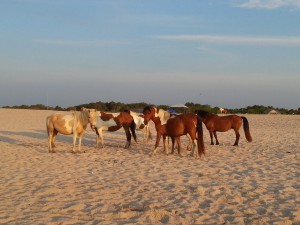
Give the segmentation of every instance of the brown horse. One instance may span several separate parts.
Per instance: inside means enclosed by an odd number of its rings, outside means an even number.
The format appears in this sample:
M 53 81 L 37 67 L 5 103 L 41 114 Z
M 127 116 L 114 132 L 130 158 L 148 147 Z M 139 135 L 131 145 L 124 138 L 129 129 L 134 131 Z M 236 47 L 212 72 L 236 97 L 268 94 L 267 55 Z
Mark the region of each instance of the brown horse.
M 89 122 L 93 128 L 96 123 L 96 110 L 92 109 L 88 109 L 82 108 L 81 111 L 76 111 L 70 114 L 64 114 L 56 113 L 51 115 L 46 118 L 46 125 L 48 136 L 49 148 L 49 152 L 55 152 L 53 148 L 56 147 L 54 143 L 56 135 L 59 133 L 66 135 L 73 134 L 73 148 L 72 152 L 75 152 L 75 148 L 77 136 L 79 136 L 78 151 L 80 151 L 81 145 L 81 140 L 84 132 Z
M 136 128 L 133 117 L 131 116 L 129 111 L 125 111 L 127 112 L 113 113 L 100 112 L 100 116 L 97 117 L 96 126 L 95 124 L 96 138 L 96 146 L 98 146 L 99 140 L 99 138 L 101 138 L 102 144 L 102 146 L 104 146 L 103 135 L 103 130 L 113 132 L 118 130 L 123 127 L 125 131 L 127 142 L 125 146 L 125 148 L 129 148 L 131 144 L 131 136 L 130 129 L 133 137 L 136 142 L 136 137 L 135 128 Z
M 166 111 L 162 109 L 156 109 L 157 115 L 159 117 L 161 124 L 162 125 L 166 124 L 166 121 L 179 115 L 177 114 L 172 114 L 167 111 Z M 192 150 L 193 146 L 193 142 L 188 134 L 186 136 L 188 137 L 189 141 L 189 142 L 186 149 L 188 150 Z M 169 136 L 167 139 L 167 143 L 169 144 Z
M 224 116 L 219 116 L 208 112 L 203 110 L 199 110 L 198 109 L 197 114 L 202 120 L 208 130 L 210 134 L 211 141 L 211 145 L 214 145 L 213 138 L 213 134 L 216 140 L 216 145 L 219 145 L 219 141 L 218 141 L 216 132 L 225 132 L 231 129 L 235 131 L 236 136 L 236 140 L 235 141 L 234 146 L 238 146 L 239 139 L 240 137 L 239 130 L 242 124 L 244 129 L 245 136 L 248 142 L 252 142 L 252 139 L 249 128 L 249 124 L 247 118 L 243 116 L 232 115 Z
M 190 137 L 193 142 L 193 147 L 192 151 L 196 159 L 198 157 L 205 153 L 204 149 L 203 132 L 201 119 L 197 115 L 193 114 L 183 114 L 169 119 L 165 121 L 163 125 L 157 113 L 157 109 L 154 107 L 146 106 L 143 111 L 145 124 L 147 124 L 151 119 L 154 123 L 156 128 L 157 134 L 155 148 L 153 153 L 155 153 L 159 144 L 161 136 L 163 136 L 164 148 L 165 153 L 166 151 L 166 137 L 170 135 L 172 142 L 172 155 L 174 152 L 174 145 L 176 140 L 178 147 L 178 151 L 179 155 L 182 155 L 181 152 L 180 136 L 189 134 Z M 198 148 L 198 154 L 195 154 L 195 148 L 197 142 Z M 195 137 L 198 133 L 198 138 Z

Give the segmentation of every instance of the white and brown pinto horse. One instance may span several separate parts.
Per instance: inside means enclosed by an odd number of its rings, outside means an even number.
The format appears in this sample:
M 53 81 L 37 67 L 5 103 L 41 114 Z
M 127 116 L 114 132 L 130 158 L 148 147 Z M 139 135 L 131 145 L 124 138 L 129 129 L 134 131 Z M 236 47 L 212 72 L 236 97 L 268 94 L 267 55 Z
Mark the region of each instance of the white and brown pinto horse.
M 82 108 L 81 111 L 75 111 L 69 114 L 54 113 L 46 118 L 46 125 L 48 136 L 49 152 L 56 152 L 52 149 L 56 147 L 54 143 L 56 135 L 59 133 L 66 135 L 70 135 L 73 134 L 73 147 L 72 152 L 75 152 L 76 141 L 77 137 L 79 138 L 78 147 L 79 152 L 81 148 L 81 142 L 83 134 L 86 129 L 89 122 L 93 128 L 96 124 L 96 109 L 88 109 Z
M 99 138 L 101 138 L 102 146 L 104 146 L 103 133 L 103 131 L 107 131 L 112 132 L 116 131 L 123 127 L 125 131 L 127 142 L 125 146 L 125 148 L 129 148 L 131 144 L 131 132 L 134 139 L 136 141 L 135 125 L 133 117 L 131 116 L 129 112 L 112 113 L 100 112 L 100 116 L 97 116 L 95 128 L 96 134 L 96 148 L 99 144 Z
M 133 117 L 136 129 L 137 130 L 141 130 L 143 133 L 143 141 L 144 141 L 148 142 L 152 137 L 151 138 L 151 133 L 149 123 L 146 125 L 145 126 L 144 119 L 144 115 L 136 114 L 138 113 L 131 111 L 127 110 L 125 111 L 129 112 L 132 117 Z
M 220 113 L 223 114 L 227 114 L 228 112 L 229 111 L 225 108 L 219 108 Z
M 174 149 L 175 139 L 177 143 L 179 155 L 181 155 L 181 151 L 180 136 L 189 134 L 190 137 L 193 142 L 193 147 L 192 152 L 195 158 L 201 157 L 201 155 L 205 153 L 204 148 L 203 134 L 202 123 L 201 118 L 194 114 L 188 113 L 190 114 L 182 114 L 172 118 L 167 119 L 163 125 L 163 122 L 158 115 L 158 110 L 154 107 L 146 106 L 143 111 L 145 124 L 147 124 L 151 119 L 154 123 L 156 128 L 157 133 L 157 137 L 155 147 L 153 154 L 156 152 L 161 136 L 163 136 L 164 149 L 166 153 L 165 142 L 167 136 L 170 136 L 172 141 L 172 154 L 174 153 Z M 195 148 L 196 144 L 198 147 L 198 152 L 196 155 Z M 195 137 L 198 135 L 198 138 Z

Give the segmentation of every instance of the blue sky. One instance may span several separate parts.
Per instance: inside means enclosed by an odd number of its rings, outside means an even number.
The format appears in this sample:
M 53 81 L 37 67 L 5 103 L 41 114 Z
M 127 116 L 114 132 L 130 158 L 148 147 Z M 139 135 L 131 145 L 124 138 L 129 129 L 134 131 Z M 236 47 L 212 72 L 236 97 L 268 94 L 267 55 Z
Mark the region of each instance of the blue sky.
M 254 105 L 261 105 L 297 109 L 300 105 L 300 0 L 141 0 L 0 0 L 0 106 L 30 104 L 58 105 L 63 107 L 98 101 L 118 101 L 126 103 L 143 102 L 167 105 L 190 102 L 230 108 L 239 108 Z

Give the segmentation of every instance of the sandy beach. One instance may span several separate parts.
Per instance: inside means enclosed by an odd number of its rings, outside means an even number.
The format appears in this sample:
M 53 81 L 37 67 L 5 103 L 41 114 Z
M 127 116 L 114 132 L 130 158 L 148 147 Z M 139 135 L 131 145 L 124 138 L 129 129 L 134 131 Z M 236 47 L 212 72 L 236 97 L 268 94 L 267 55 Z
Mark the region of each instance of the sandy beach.
M 58 135 L 56 142 L 56 153 L 48 153 L 48 147 L 45 120 L 53 111 L 6 109 L 0 108 L 0 224 L 212 224 L 253 224 L 257 225 L 268 224 L 285 225 L 300 224 L 300 115 L 246 115 L 249 121 L 253 142 L 247 143 L 242 128 L 239 147 L 232 146 L 235 139 L 234 132 L 218 133 L 220 146 L 211 146 L 208 132 L 204 126 L 204 136 L 206 151 L 206 156 L 197 161 L 191 157 L 167 156 L 161 153 L 151 157 L 156 135 L 152 125 L 153 139 L 146 143 L 142 141 L 142 133 L 138 132 L 138 142 L 132 144 L 131 149 L 123 149 L 126 141 L 124 130 L 104 134 L 105 147 L 95 148 L 95 133 L 88 127 L 82 141 L 82 153 L 72 154 L 72 136 Z M 182 136 L 183 147 L 187 146 L 187 138 Z

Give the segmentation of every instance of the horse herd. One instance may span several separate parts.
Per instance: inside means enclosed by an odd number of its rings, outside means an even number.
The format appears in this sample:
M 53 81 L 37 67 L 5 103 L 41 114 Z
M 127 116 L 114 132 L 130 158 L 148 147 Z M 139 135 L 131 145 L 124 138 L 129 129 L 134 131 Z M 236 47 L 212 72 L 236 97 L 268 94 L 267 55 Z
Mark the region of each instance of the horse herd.
M 168 112 L 162 109 L 158 109 L 153 106 L 148 106 L 144 108 L 142 116 L 136 113 L 128 110 L 118 113 L 99 112 L 94 109 L 90 109 L 82 108 L 81 111 L 75 111 L 68 114 L 54 113 L 46 118 L 46 124 L 48 136 L 48 140 L 49 152 L 54 152 L 55 145 L 54 142 L 58 133 L 69 135 L 73 134 L 73 147 L 72 152 L 76 152 L 76 141 L 78 136 L 78 151 L 80 151 L 82 137 L 84 132 L 89 124 L 96 134 L 96 147 L 99 146 L 99 139 L 101 139 L 102 146 L 104 146 L 103 131 L 117 131 L 123 127 L 126 135 L 126 141 L 125 148 L 130 148 L 132 135 L 137 142 L 136 130 L 143 130 L 144 134 L 144 140 L 149 140 L 151 136 L 149 125 L 149 121 L 153 121 L 157 132 L 155 146 L 153 153 L 156 153 L 161 137 L 163 138 L 163 147 L 166 154 L 168 154 L 167 147 L 167 138 L 170 138 L 172 142 L 171 154 L 173 154 L 175 149 L 175 141 L 177 145 L 179 155 L 183 157 L 183 153 L 181 145 L 180 137 L 186 135 L 189 139 L 189 143 L 187 149 L 191 150 L 192 154 L 195 158 L 199 158 L 205 154 L 202 123 L 204 123 L 210 135 L 212 145 L 214 144 L 213 137 L 215 138 L 217 146 L 219 143 L 216 132 L 225 132 L 231 129 L 234 130 L 236 137 L 234 144 L 237 147 L 240 137 L 239 130 L 242 124 L 246 138 L 248 142 L 252 141 L 247 118 L 243 116 L 233 115 L 219 116 L 203 110 L 198 110 L 194 113 L 189 113 L 177 115 L 172 115 Z

